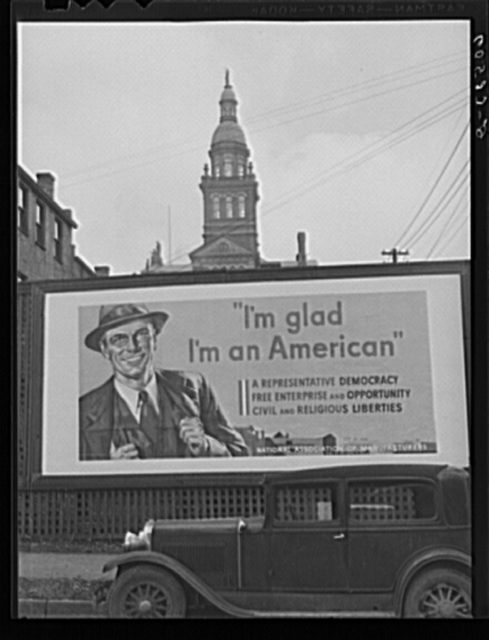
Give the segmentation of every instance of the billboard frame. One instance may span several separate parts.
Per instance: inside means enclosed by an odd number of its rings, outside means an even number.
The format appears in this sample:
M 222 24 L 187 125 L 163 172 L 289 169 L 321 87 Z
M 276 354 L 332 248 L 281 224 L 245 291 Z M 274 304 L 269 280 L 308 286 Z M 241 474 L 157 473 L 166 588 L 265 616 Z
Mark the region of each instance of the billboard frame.
M 252 283 L 303 280 L 324 280 L 435 275 L 458 275 L 460 279 L 465 378 L 466 382 L 467 420 L 469 427 L 469 443 L 473 440 L 471 430 L 470 288 L 470 261 L 442 261 L 438 262 L 409 262 L 393 264 L 374 264 L 280 268 L 276 266 L 254 270 L 225 270 L 104 277 L 95 279 L 46 281 L 19 283 L 18 290 L 19 294 L 31 291 L 32 305 L 30 322 L 31 348 L 30 388 L 27 394 L 29 405 L 25 414 L 27 424 L 18 426 L 26 436 L 27 467 L 25 478 L 19 479 L 24 488 L 49 489 L 73 488 L 82 489 L 119 488 L 127 487 L 136 488 L 191 486 L 205 485 L 224 486 L 261 483 L 263 472 L 255 471 L 217 472 L 213 471 L 196 473 L 186 472 L 175 474 L 170 473 L 113 475 L 46 475 L 42 474 L 43 400 L 43 374 L 45 330 L 45 306 L 46 294 L 64 292 L 79 292 L 172 286 Z

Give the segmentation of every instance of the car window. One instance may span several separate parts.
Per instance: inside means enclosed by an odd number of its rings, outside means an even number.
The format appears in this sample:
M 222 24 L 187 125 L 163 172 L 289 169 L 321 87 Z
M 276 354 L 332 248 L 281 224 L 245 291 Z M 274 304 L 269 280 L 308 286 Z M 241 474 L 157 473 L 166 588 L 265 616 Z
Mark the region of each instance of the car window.
M 470 510 L 471 505 L 470 496 L 470 475 L 466 470 L 449 467 L 438 474 L 439 479 L 442 490 L 445 517 L 448 525 L 465 525 L 469 524 L 471 519 Z
M 337 487 L 334 483 L 323 485 L 306 486 L 302 485 L 297 486 L 291 485 L 276 487 L 274 495 L 274 516 L 275 523 L 306 522 L 324 522 L 333 521 L 338 518 Z
M 350 484 L 348 494 L 348 510 L 350 523 L 373 524 L 383 525 L 398 521 L 405 521 L 434 518 L 435 513 L 435 501 L 434 486 L 428 483 L 422 483 L 398 481 L 364 481 Z

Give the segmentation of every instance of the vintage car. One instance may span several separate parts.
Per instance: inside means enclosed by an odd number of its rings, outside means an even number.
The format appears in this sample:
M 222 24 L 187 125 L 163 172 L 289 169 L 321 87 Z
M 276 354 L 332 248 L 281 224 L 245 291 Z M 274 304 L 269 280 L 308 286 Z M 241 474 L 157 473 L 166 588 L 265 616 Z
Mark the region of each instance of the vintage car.
M 197 520 L 149 520 L 139 534 L 127 533 L 126 552 L 109 561 L 103 571 L 117 570 L 108 593 L 107 611 L 110 617 L 162 617 L 207 616 L 211 610 L 214 616 L 229 617 L 342 616 L 471 617 L 470 478 L 468 470 L 440 464 L 361 464 L 304 470 L 264 476 L 265 514 L 261 517 L 243 517 Z

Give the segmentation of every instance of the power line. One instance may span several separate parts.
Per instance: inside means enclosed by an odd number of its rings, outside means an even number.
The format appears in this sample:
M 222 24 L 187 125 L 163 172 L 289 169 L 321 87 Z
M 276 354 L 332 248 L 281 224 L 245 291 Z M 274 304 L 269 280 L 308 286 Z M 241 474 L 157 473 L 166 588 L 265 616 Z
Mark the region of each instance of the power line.
M 250 128 L 250 134 L 259 133 L 288 124 L 301 121 L 314 116 L 321 115 L 343 108 L 347 108 L 356 104 L 378 97 L 427 82 L 431 82 L 436 79 L 456 73 L 460 70 L 455 70 L 406 84 L 383 91 L 358 98 L 345 103 L 334 105 L 328 108 L 314 111 L 301 116 L 287 119 L 259 128 Z M 169 159 L 195 151 L 200 150 L 201 146 L 194 146 L 169 155 L 164 156 L 158 160 L 152 159 L 120 168 L 85 179 L 70 183 L 69 179 L 64 185 L 64 188 L 69 188 L 95 180 L 105 178 L 129 170 L 145 166 L 163 159 Z M 466 93 L 466 89 L 459 91 Z
M 447 151 L 448 146 L 451 140 L 451 137 L 447 137 L 445 141 L 442 149 L 432 170 L 426 183 L 428 184 L 432 183 L 432 182 L 435 177 L 436 173 L 435 169 L 439 164 L 445 156 Z M 456 130 L 460 121 L 466 112 L 466 110 L 460 110 L 458 115 L 452 127 L 452 133 Z
M 435 119 L 431 118 L 420 127 L 411 132 L 405 134 L 396 140 L 389 142 L 378 149 L 369 153 L 361 160 L 351 163 L 345 167 L 341 168 L 340 165 L 359 154 L 354 154 L 343 161 L 337 164 L 338 170 L 334 173 L 326 178 L 323 177 L 319 182 L 317 181 L 312 185 L 298 191 L 293 191 L 289 197 L 284 200 L 282 200 L 261 212 L 261 220 L 267 215 L 289 203 L 289 202 L 319 186 L 321 186 L 325 183 L 325 179 L 337 177 L 362 164 L 384 151 L 418 133 L 428 127 L 442 120 L 453 113 L 458 108 L 464 105 L 459 105 L 446 112 L 444 115 L 438 116 Z M 229 225 L 223 228 L 221 233 L 223 234 L 231 230 L 236 230 L 247 225 L 244 223 L 241 225 Z M 388 134 L 384 138 L 372 145 L 367 145 L 363 151 L 367 150 L 369 147 L 374 146 L 392 134 Z M 187 251 L 176 256 L 179 258 L 185 256 Z M 406 125 L 402 125 L 397 131 L 403 128 Z M 331 172 L 330 168 L 326 173 Z
M 329 91 L 323 94 L 319 94 L 316 98 L 298 101 L 287 106 L 282 106 L 271 109 L 248 119 L 248 123 L 255 122 L 268 117 L 278 115 L 292 111 L 303 106 L 309 106 L 341 96 L 357 92 L 365 88 L 373 88 L 374 86 L 384 84 L 392 78 L 396 81 L 402 78 L 433 70 L 440 66 L 446 66 L 447 62 L 447 58 L 456 56 L 457 58 L 466 59 L 466 52 L 462 52 L 436 58 L 426 62 L 408 66 L 398 70 L 358 83 L 351 87 Z M 420 70 L 427 65 L 428 69 Z M 465 69 L 465 66 L 460 68 L 460 70 Z
M 455 105 L 442 115 L 438 114 L 434 115 L 424 122 L 417 125 L 412 131 L 408 131 L 390 141 L 387 140 L 394 134 L 401 131 L 406 125 L 399 128 L 383 137 L 379 140 L 367 146 L 359 152 L 351 155 L 342 161 L 318 175 L 313 182 L 307 182 L 305 187 L 298 192 L 296 189 L 292 191 L 292 199 L 324 184 L 325 180 L 340 176 L 357 167 L 376 156 L 381 152 L 385 151 L 397 145 L 416 134 L 446 118 L 464 105 Z M 278 202 L 272 209 L 282 206 L 290 201 L 290 198 Z M 378 149 L 372 148 L 380 144 L 381 145 Z
M 437 178 L 415 214 L 395 244 L 398 245 L 402 242 L 406 245 L 405 237 L 422 212 L 425 206 L 442 178 L 466 134 L 470 123 L 467 123 L 458 139 L 457 140 L 447 160 L 441 170 Z
M 439 252 L 441 255 L 441 252 L 445 250 L 455 238 L 458 234 L 465 226 L 467 221 L 466 219 L 462 219 L 452 233 L 446 240 L 444 244 L 439 248 Z
M 458 185 L 446 203 L 445 207 L 452 201 L 455 196 L 465 184 L 466 177 L 462 176 L 462 174 L 470 162 L 467 160 L 449 186 L 445 191 L 434 208 L 422 224 L 407 243 L 413 246 L 418 243 L 421 238 L 425 235 L 428 230 L 443 212 L 442 205 L 445 200 L 452 189 L 454 188 L 457 181 L 461 176 L 461 179 Z
M 315 98 L 301 101 L 269 110 L 248 119 L 248 123 L 259 121 L 268 117 L 272 114 L 277 114 L 281 112 L 290 112 L 306 106 L 317 104 L 326 99 L 334 99 L 340 96 L 357 92 L 367 85 L 385 84 L 393 75 L 395 81 L 403 77 L 426 72 L 446 64 L 448 58 L 465 58 L 465 52 L 455 52 L 445 56 L 434 58 L 428 61 L 402 68 L 392 72 L 378 76 L 360 83 L 356 83 L 354 87 L 349 87 L 321 94 Z M 129 160 L 132 158 L 158 152 L 163 149 L 184 146 L 194 141 L 197 133 L 182 140 L 169 144 L 165 142 L 145 150 L 95 164 L 80 170 L 68 173 L 65 177 L 74 177 L 108 165 L 112 165 L 116 162 Z M 193 147 L 185 152 L 186 153 L 197 149 Z M 422 67 L 429 67 L 423 71 Z M 456 62 L 452 59 L 451 63 Z
M 456 180 L 451 183 L 448 189 L 444 192 L 443 196 L 429 215 L 410 243 L 411 246 L 415 246 L 425 236 L 427 232 L 439 218 L 443 214 L 445 209 L 452 201 L 459 192 L 465 185 L 465 180 L 463 176 L 459 183 L 455 189 L 454 188 Z M 441 208 L 447 197 L 449 198 L 445 204 L 445 208 Z M 452 194 L 448 197 L 449 193 L 453 188 L 454 190 Z M 466 164 L 462 169 L 463 170 L 465 168 Z
M 411 246 L 416 246 L 426 235 L 433 225 L 446 210 L 448 206 L 454 199 L 457 194 L 462 189 L 468 185 L 463 177 L 455 189 L 455 181 L 453 181 L 443 195 L 442 199 L 438 201 L 436 206 L 429 215 L 424 224 L 424 228 L 419 232 L 417 238 L 412 242 Z M 463 190 L 462 199 L 463 199 L 466 189 Z M 454 188 L 453 192 L 449 197 L 448 194 Z M 448 198 L 444 205 L 444 202 L 442 202 Z
M 183 147 L 195 142 L 196 134 L 184 138 L 183 140 L 178 140 L 172 143 L 164 142 L 157 145 L 141 151 L 114 158 L 74 171 L 67 173 L 64 177 L 69 179 L 70 178 L 88 173 L 95 169 L 97 169 L 112 165 L 117 162 L 130 160 L 139 156 L 146 156 L 150 154 L 156 153 L 162 150 L 167 150 L 173 148 Z M 194 144 L 192 148 L 185 151 L 184 153 L 188 153 L 196 148 Z M 130 169 L 131 167 L 126 168 Z
M 421 124 L 416 125 L 414 130 L 403 134 L 397 138 L 386 143 L 386 139 L 401 131 L 405 128 L 441 106 L 446 105 L 446 99 L 408 121 L 376 142 L 366 146 L 360 153 L 363 153 L 383 142 L 383 144 L 379 149 L 371 150 L 362 158 L 358 161 L 358 153 L 353 154 L 317 176 L 312 184 L 299 190 L 293 190 L 287 198 L 280 201 L 261 212 L 261 220 L 267 215 L 289 203 L 289 202 L 319 186 L 322 186 L 328 178 L 338 177 L 352 169 L 357 167 L 384 151 L 398 144 L 422 131 L 428 127 L 441 121 L 465 105 L 465 100 L 460 104 L 457 103 L 447 110 L 438 114 L 433 115 Z M 247 225 L 247 221 L 239 225 L 230 224 L 222 229 L 221 233 L 224 234 L 229 231 L 234 230 L 234 231 Z M 176 260 L 182 257 L 188 252 L 187 250 L 176 256 Z M 456 96 L 461 92 L 456 92 L 449 100 Z M 356 161 L 348 163 L 353 157 Z M 343 163 L 347 165 L 342 167 Z
M 466 190 L 464 190 L 461 195 L 451 214 L 443 226 L 438 236 L 428 252 L 426 259 L 430 259 L 437 246 L 442 239 L 446 231 L 456 215 L 459 211 L 462 204 L 466 196 Z M 464 222 L 466 219 L 466 215 L 463 218 Z
M 185 149 L 175 153 L 164 156 L 158 159 L 151 159 L 145 160 L 139 163 L 120 168 L 84 179 L 73 182 L 68 182 L 63 185 L 64 188 L 71 188 L 78 185 L 92 182 L 95 180 L 103 179 L 115 175 L 149 165 L 162 160 L 174 158 L 194 151 L 201 150 L 201 146 L 194 146 L 188 149 Z
M 265 127 L 254 129 L 253 133 L 257 133 L 294 122 L 319 115 L 323 115 L 336 110 L 341 106 L 342 108 L 346 108 L 362 102 L 407 88 L 429 82 L 433 82 L 434 79 L 438 79 L 445 76 L 452 75 L 459 71 L 451 71 L 435 76 L 414 82 L 413 82 L 380 92 L 361 97 L 357 99 L 341 105 L 334 105 L 328 108 L 310 112 L 299 118 L 293 118 L 281 121 Z

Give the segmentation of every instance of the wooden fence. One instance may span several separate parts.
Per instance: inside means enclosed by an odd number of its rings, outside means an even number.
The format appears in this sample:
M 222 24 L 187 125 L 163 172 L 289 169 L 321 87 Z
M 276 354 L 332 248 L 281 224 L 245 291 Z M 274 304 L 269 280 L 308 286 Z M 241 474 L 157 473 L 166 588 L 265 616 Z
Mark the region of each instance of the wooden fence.
M 20 540 L 46 540 L 121 541 L 127 530 L 138 531 L 149 518 L 172 519 L 194 519 L 261 515 L 264 511 L 263 487 L 243 487 L 158 488 L 82 490 L 21 490 L 18 494 L 18 534 Z

